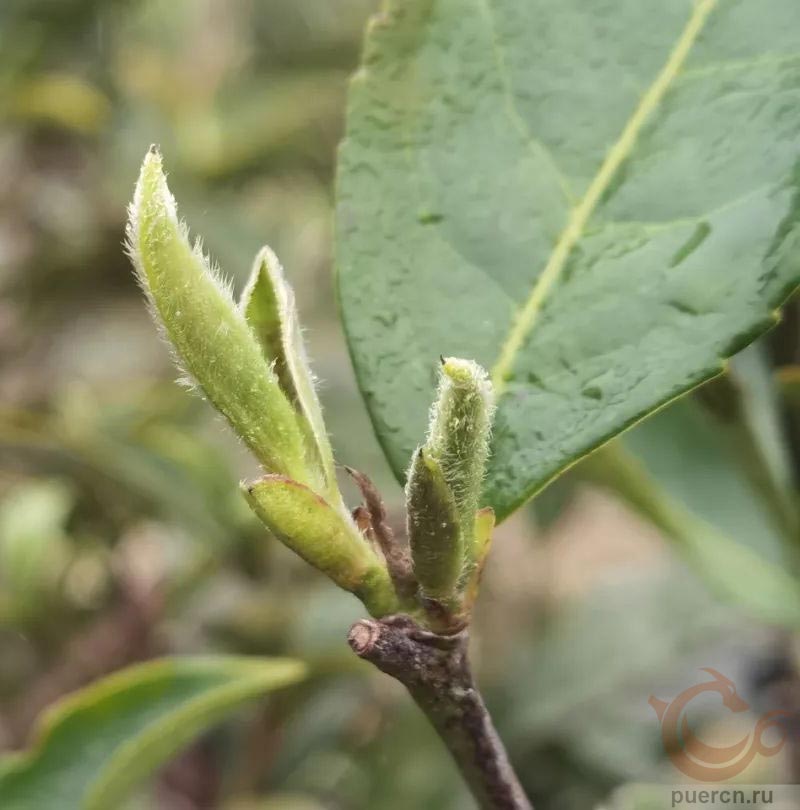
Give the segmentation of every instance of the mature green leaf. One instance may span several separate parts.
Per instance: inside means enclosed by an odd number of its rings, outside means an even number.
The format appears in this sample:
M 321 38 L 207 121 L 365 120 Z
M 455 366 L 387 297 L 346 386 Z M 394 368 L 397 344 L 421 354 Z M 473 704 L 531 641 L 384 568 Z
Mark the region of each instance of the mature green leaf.
M 117 805 L 132 787 L 203 731 L 245 701 L 302 679 L 305 667 L 295 660 L 230 657 L 165 659 L 131 667 L 88 687 L 58 703 L 44 718 L 36 746 L 29 752 L 8 757 L 0 763 L 0 806 L 5 810 L 104 810 Z
M 473 358 L 490 369 L 500 398 L 485 498 L 503 518 L 571 463 L 659 406 L 721 371 L 726 359 L 774 323 L 778 307 L 800 280 L 800 53 L 800 7 L 795 0 L 600 0 L 590 3 L 577 0 L 393 0 L 369 28 L 362 68 L 353 81 L 338 176 L 337 259 L 343 315 L 359 383 L 392 466 L 399 477 L 424 430 L 436 357 L 441 353 Z

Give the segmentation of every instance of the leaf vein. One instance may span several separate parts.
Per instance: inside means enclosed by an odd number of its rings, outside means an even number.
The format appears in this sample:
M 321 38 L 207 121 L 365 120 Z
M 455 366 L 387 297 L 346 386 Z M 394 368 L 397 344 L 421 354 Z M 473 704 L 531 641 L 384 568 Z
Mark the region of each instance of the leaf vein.
M 695 8 L 663 67 L 640 101 L 616 142 L 609 151 L 582 199 L 572 212 L 566 226 L 523 307 L 518 313 L 491 374 L 493 383 L 498 394 L 502 394 L 515 358 L 534 326 L 546 298 L 560 276 L 573 249 L 582 236 L 585 228 L 615 176 L 634 148 L 641 130 L 675 81 L 695 42 L 719 0 L 699 0 Z
M 518 108 L 514 94 L 503 48 L 498 36 L 494 12 L 491 6 L 491 0 L 479 0 L 484 10 L 486 19 L 491 33 L 492 46 L 494 59 L 502 86 L 507 116 L 522 139 L 527 148 L 539 157 L 543 157 L 551 168 L 562 192 L 567 201 L 571 204 L 575 203 L 576 197 L 566 177 L 562 171 L 551 149 L 539 139 L 534 136 Z

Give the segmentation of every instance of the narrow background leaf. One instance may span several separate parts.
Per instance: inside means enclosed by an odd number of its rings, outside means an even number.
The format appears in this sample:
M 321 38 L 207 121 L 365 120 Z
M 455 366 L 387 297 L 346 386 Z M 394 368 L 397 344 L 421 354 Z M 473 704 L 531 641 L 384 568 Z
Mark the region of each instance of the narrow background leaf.
M 113 675 L 61 701 L 45 716 L 38 741 L 30 753 L 8 756 L 0 764 L 0 805 L 6 810 L 106 810 L 117 805 L 137 783 L 237 706 L 269 691 L 292 684 L 305 676 L 302 663 L 288 659 L 263 659 L 238 657 L 166 658 L 133 667 Z
M 585 476 L 616 494 L 642 517 L 654 524 L 672 544 L 680 557 L 693 567 L 717 596 L 744 607 L 760 620 L 795 628 L 800 626 L 800 588 L 791 572 L 797 568 L 797 552 L 793 537 L 786 537 L 780 530 L 775 516 L 736 459 L 736 453 L 725 435 L 714 431 L 714 418 L 692 398 L 686 398 L 660 413 L 583 461 L 576 469 L 577 476 Z

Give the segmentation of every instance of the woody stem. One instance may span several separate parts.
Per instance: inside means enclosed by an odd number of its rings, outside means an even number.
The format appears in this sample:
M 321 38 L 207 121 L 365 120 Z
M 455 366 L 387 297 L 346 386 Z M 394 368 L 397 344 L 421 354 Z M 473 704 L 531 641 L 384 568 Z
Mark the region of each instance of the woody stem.
M 532 806 L 524 793 L 473 678 L 468 657 L 468 638 L 466 630 L 454 636 L 442 636 L 426 631 L 407 616 L 392 616 L 377 620 L 362 620 L 352 626 L 348 640 L 354 652 L 403 684 L 434 727 L 453 757 L 481 810 L 532 810 Z

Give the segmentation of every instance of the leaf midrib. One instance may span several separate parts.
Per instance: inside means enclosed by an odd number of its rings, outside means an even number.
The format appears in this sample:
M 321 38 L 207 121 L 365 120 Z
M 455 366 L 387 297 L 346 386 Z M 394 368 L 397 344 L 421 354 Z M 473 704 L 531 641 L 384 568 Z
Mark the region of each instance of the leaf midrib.
M 587 224 L 620 168 L 633 150 L 643 127 L 673 84 L 710 15 L 718 4 L 718 0 L 699 0 L 667 60 L 653 82 L 645 93 L 614 144 L 609 151 L 578 205 L 572 210 L 567 224 L 549 257 L 544 269 L 537 279 L 525 304 L 516 317 L 491 373 L 491 378 L 498 396 L 503 393 L 516 356 L 535 324 L 543 303 L 564 269 L 573 249 L 583 235 Z

